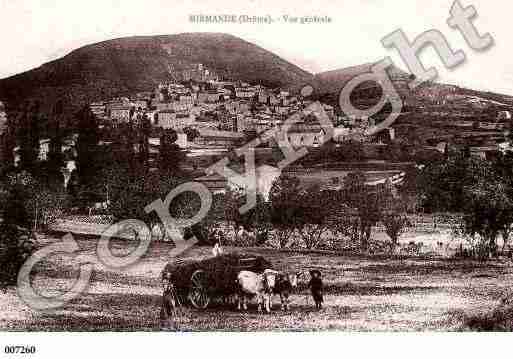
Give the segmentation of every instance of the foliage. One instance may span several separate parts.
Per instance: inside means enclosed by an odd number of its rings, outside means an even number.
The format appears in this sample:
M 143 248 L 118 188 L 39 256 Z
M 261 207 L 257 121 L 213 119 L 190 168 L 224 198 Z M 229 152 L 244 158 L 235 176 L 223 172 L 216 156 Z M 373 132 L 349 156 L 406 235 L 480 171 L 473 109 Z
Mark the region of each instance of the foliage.
M 412 159 L 412 146 L 407 143 L 409 142 L 402 140 L 395 140 L 391 142 L 387 148 L 387 152 L 386 156 L 390 161 L 397 162 L 408 161 Z
M 2 162 L 0 165 L 0 169 L 4 172 L 9 170 L 14 167 L 14 160 L 13 151 L 16 146 L 16 135 L 17 133 L 19 112 L 18 112 L 13 109 L 7 109 L 7 126 L 2 135 L 0 135 L 0 144 L 1 146 L 0 151 L 2 154 Z
M 97 155 L 97 150 L 99 139 L 99 135 L 98 126 L 96 118 L 88 106 L 84 106 L 76 115 L 76 119 L 77 123 L 79 135 L 77 146 L 78 161 L 77 166 L 79 176 L 81 184 L 88 185 L 95 182 L 99 174 L 100 170 L 98 167 Z
M 25 170 L 20 172 L 10 172 L 3 180 L 2 186 L 4 195 L 6 199 L 2 204 L 3 223 L 16 225 L 27 228 L 30 228 L 33 222 L 33 212 L 29 210 L 29 201 L 34 192 L 34 185 L 35 181 L 33 176 Z
M 185 159 L 185 155 L 177 144 L 175 143 L 177 139 L 177 135 L 175 131 L 171 129 L 166 129 L 160 138 L 159 161 L 159 168 L 162 173 L 169 174 L 175 174 L 179 172 L 179 164 Z
M 145 168 L 149 168 L 149 139 L 151 132 L 151 124 L 150 120 L 146 114 L 143 115 L 139 114 L 137 115 L 138 127 L 138 140 L 139 148 L 138 159 L 141 164 Z
M 306 188 L 301 188 L 298 178 L 282 176 L 276 180 L 271 189 L 270 196 L 270 219 L 272 224 L 278 231 L 278 242 L 281 247 L 286 246 L 290 239 L 290 237 L 295 231 L 299 234 L 305 247 L 309 249 L 314 249 L 320 245 L 324 233 L 338 227 L 341 213 L 345 213 L 346 209 L 345 204 L 340 201 L 339 193 L 321 190 L 319 186 L 314 185 Z
M 299 203 L 298 195 L 301 189 L 299 179 L 295 177 L 284 176 L 280 176 L 272 185 L 269 196 L 270 206 L 270 221 L 274 228 L 278 229 L 278 239 L 280 247 L 282 248 L 286 246 L 292 234 L 296 229 L 297 221 L 300 216 Z
M 30 232 L 22 227 L 12 224 L 4 223 L 0 223 L 0 266 L 2 267 L 2 271 L 0 271 L 0 287 L 16 284 L 18 273 L 26 259 L 30 256 L 34 249 L 35 245 Z
M 464 317 L 462 329 L 474 331 L 501 332 L 511 332 L 513 329 L 513 306 L 509 303 L 501 303 L 495 308 L 487 312 L 468 315 Z
M 513 161 L 510 154 L 496 156 L 493 162 L 471 157 L 465 151 L 459 152 L 452 151 L 446 160 L 433 163 L 422 170 L 419 176 L 418 187 L 424 207 L 431 210 L 442 210 L 464 212 L 463 221 L 457 231 L 469 237 L 469 241 L 473 244 L 474 255 L 483 258 L 496 253 L 497 249 L 496 238 L 501 233 L 507 242 L 513 221 L 513 192 L 512 167 Z
M 32 195 L 28 203 L 28 209 L 35 217 L 36 229 L 46 229 L 60 217 L 70 208 L 70 202 L 68 194 L 63 190 L 54 190 L 44 187 L 39 187 Z
M 492 165 L 495 170 L 503 183 L 504 183 L 506 192 L 509 199 L 513 199 L 513 153 L 508 152 L 503 155 L 496 157 L 492 163 Z M 504 224 L 500 231 L 502 236 L 503 242 L 503 251 L 508 244 L 511 232 L 511 224 L 513 224 L 513 211 L 507 212 L 502 212 Z
M 332 203 L 331 198 L 327 197 L 326 194 L 321 191 L 319 186 L 311 186 L 301 193 L 300 199 L 301 203 L 301 213 L 299 231 L 305 245 L 309 249 L 315 249 L 320 243 L 322 234 L 329 229 L 329 224 L 328 220 L 332 214 Z
M 403 234 L 410 225 L 410 222 L 407 216 L 406 209 L 406 203 L 402 199 L 398 198 L 397 199 L 391 198 L 391 200 L 386 203 L 385 207 L 382 211 L 381 216 L 381 222 L 385 228 L 386 233 L 390 238 L 394 246 L 397 246 L 399 237 Z
M 349 162 L 356 162 L 361 161 L 364 157 L 364 151 L 362 142 L 358 141 L 350 140 L 341 142 L 336 151 L 337 156 L 336 160 L 343 160 Z
M 363 250 L 367 250 L 372 228 L 380 219 L 381 202 L 380 193 L 377 189 L 373 189 L 365 185 L 365 177 L 363 172 L 351 172 L 344 179 L 343 195 L 344 201 L 348 207 L 355 210 L 355 217 L 352 222 L 352 237 L 354 241 L 358 242 Z
M 456 153 L 445 159 L 441 159 L 428 164 L 421 172 L 417 178 L 417 191 L 421 206 L 428 212 L 445 212 L 443 211 L 455 212 L 459 211 L 464 198 L 464 187 L 472 183 L 472 178 L 467 176 L 468 172 L 467 170 L 472 160 L 462 153 Z
M 477 255 L 482 258 L 486 257 L 490 253 L 494 254 L 497 250 L 496 245 L 496 239 L 499 233 L 504 230 L 508 230 L 513 221 L 513 199 L 508 195 L 506 186 L 499 180 L 483 178 L 472 185 L 465 188 L 465 200 L 463 208 L 464 214 L 462 229 L 464 233 L 474 237 L 478 235 L 481 240 L 479 243 Z
M 308 154 L 298 162 L 308 165 L 321 163 L 340 162 L 340 161 L 347 162 L 357 162 L 363 160 L 365 156 L 364 153 L 364 147 L 362 142 L 354 140 L 347 140 L 337 143 L 331 140 L 324 143 L 319 149 Z
M 157 223 L 156 213 L 148 214 L 144 211 L 144 207 L 149 204 L 158 199 L 164 200 L 171 189 L 173 189 L 179 183 L 172 178 L 159 176 L 156 172 L 147 172 L 141 167 L 137 167 L 132 174 L 128 168 L 118 166 L 105 169 L 104 175 L 106 180 L 111 204 L 110 209 L 115 218 L 119 220 L 132 219 L 139 219 L 149 223 Z
M 44 229 L 63 213 L 69 206 L 69 197 L 62 188 L 55 188 L 49 187 L 44 183 L 40 182 L 26 171 L 12 172 L 7 175 L 3 183 L 2 190 L 6 199 L 3 208 L 3 222 L 27 228 L 31 228 L 35 224 L 42 224 Z
M 156 210 L 146 214 L 145 207 L 157 200 L 165 200 L 170 191 L 183 183 L 185 179 L 169 176 L 162 176 L 158 171 L 147 171 L 140 165 L 131 173 L 129 169 L 121 167 L 113 167 L 106 170 L 105 175 L 109 192 L 110 206 L 111 213 L 117 220 L 134 219 L 142 220 L 151 226 L 161 223 Z M 179 219 L 188 219 L 193 217 L 198 211 L 201 205 L 200 199 L 196 193 L 186 191 L 173 198 L 169 207 L 169 212 L 172 217 Z M 214 218 L 208 216 L 203 222 L 185 231 L 185 237 L 195 236 L 202 241 L 207 241 L 210 222 Z M 214 215 L 209 212 L 209 216 Z
M 40 136 L 39 132 L 40 114 L 40 105 L 37 101 L 30 104 L 26 104 L 18 120 L 18 127 L 17 136 L 20 146 L 19 152 L 20 156 L 20 162 L 19 164 L 21 168 L 30 172 L 31 173 L 35 173 L 37 169 L 36 168 L 39 150 L 39 142 Z
M 195 128 L 189 127 L 185 127 L 183 130 L 187 137 L 187 141 L 190 142 L 194 141 L 195 138 L 200 136 L 200 135 L 199 131 Z
M 260 193 L 257 193 L 256 201 L 256 205 L 245 213 L 240 213 L 240 209 L 246 202 L 246 196 L 242 191 L 232 190 L 228 190 L 224 196 L 225 206 L 225 217 L 227 221 L 231 222 L 236 226 L 242 226 L 246 229 L 251 230 L 259 229 L 263 223 L 269 222 L 269 209 L 263 197 Z

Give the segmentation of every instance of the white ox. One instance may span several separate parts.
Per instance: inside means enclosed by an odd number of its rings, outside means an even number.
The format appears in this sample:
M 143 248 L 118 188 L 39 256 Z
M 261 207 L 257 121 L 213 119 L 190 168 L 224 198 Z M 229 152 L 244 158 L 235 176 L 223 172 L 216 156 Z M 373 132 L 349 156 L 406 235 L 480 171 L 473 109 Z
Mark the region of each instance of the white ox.
M 258 305 L 258 311 L 262 311 L 262 305 L 265 300 L 265 307 L 267 312 L 270 312 L 271 306 L 271 298 L 276 282 L 276 277 L 279 273 L 276 271 L 270 269 L 266 269 L 264 273 L 260 274 L 249 271 L 240 271 L 237 277 L 238 286 L 239 286 L 237 295 L 238 299 L 238 310 L 241 310 L 241 301 L 244 309 L 247 310 L 247 299 L 256 296 Z

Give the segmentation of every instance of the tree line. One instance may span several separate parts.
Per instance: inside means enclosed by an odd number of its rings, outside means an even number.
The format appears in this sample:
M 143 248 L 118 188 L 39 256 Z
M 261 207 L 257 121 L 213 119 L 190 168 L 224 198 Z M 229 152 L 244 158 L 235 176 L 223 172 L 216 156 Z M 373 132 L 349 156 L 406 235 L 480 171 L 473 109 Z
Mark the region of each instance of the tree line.
M 149 117 L 140 115 L 135 119 L 117 126 L 101 123 L 88 106 L 84 106 L 70 118 L 66 117 L 62 101 L 56 102 L 49 116 L 43 116 L 39 102 L 33 101 L 15 109 L 8 109 L 7 129 L 1 138 L 3 160 L 0 170 L 0 196 L 3 198 L 1 212 L 4 221 L 12 221 L 27 228 L 31 228 L 35 214 L 35 207 L 40 207 L 43 211 L 53 206 L 68 208 L 84 207 L 92 203 L 105 201 L 109 195 L 114 199 L 125 188 L 136 178 L 146 178 L 153 166 L 161 177 L 181 178 L 183 174 L 179 167 L 185 155 L 176 143 L 177 135 L 174 130 L 152 129 Z M 160 144 L 152 158 L 149 141 L 150 136 L 159 138 Z M 48 151 L 45 158 L 41 158 L 41 139 L 48 143 Z

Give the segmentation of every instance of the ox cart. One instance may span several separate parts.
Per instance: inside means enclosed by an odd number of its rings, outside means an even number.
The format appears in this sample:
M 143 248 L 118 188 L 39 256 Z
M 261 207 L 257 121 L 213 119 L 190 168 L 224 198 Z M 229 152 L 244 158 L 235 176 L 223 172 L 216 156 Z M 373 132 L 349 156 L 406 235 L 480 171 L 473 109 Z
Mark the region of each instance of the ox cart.
M 171 283 L 175 289 L 181 303 L 185 303 L 186 298 L 196 309 L 205 309 L 213 299 L 221 298 L 225 299 L 229 296 L 236 293 L 237 289 L 237 285 L 236 281 L 238 273 L 242 270 L 246 270 L 258 273 L 262 273 L 266 269 L 272 268 L 272 264 L 264 258 L 260 256 L 238 253 L 232 253 L 203 259 L 194 259 L 176 260 L 167 264 L 162 273 L 162 280 L 167 283 Z

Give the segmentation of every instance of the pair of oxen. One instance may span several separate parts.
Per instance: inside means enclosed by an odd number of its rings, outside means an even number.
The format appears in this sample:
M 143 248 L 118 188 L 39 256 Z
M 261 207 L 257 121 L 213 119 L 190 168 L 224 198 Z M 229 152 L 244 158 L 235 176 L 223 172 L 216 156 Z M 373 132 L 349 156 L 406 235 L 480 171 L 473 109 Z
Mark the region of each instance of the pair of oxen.
M 262 310 L 263 304 L 267 312 L 271 312 L 272 302 L 272 295 L 280 295 L 281 310 L 288 310 L 290 299 L 290 294 L 293 289 L 297 287 L 298 279 L 301 273 L 285 273 L 270 269 L 266 269 L 263 273 L 257 273 L 249 271 L 242 271 L 238 273 L 237 278 L 238 287 L 237 296 L 237 308 L 241 311 L 241 304 L 244 310 L 247 310 L 247 300 L 255 296 L 258 304 L 258 311 Z

